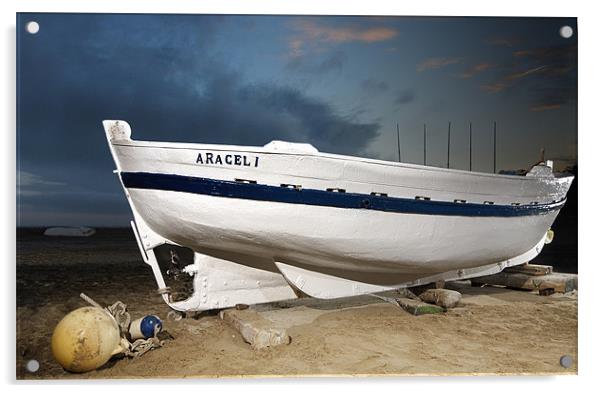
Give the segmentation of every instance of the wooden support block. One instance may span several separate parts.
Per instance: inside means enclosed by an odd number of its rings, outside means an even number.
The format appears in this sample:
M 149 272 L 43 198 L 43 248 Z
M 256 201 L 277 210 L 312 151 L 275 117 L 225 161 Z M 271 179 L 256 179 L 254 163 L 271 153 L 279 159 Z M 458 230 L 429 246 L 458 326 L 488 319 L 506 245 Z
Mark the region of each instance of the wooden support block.
M 229 309 L 220 312 L 220 318 L 227 322 L 241 334 L 245 342 L 249 343 L 253 349 L 258 349 L 291 343 L 291 339 L 284 328 L 279 328 L 274 326 L 267 320 L 254 310 L 248 309 L 243 310 Z
M 433 314 L 442 312 L 446 311 L 443 308 L 438 306 L 429 304 L 421 301 L 407 298 L 396 298 L 395 300 L 400 307 L 409 313 L 413 315 Z
M 420 294 L 420 299 L 427 303 L 435 304 L 438 306 L 446 308 L 453 308 L 458 304 L 462 297 L 461 293 L 453 290 L 445 289 L 429 289 L 424 292 Z
M 402 297 L 408 298 L 416 300 L 420 300 L 419 296 L 416 295 L 411 289 L 407 288 L 401 288 L 395 291 Z M 394 298 L 397 299 L 397 298 L 398 297 Z
M 569 292 L 578 288 L 578 277 L 576 274 L 554 273 L 542 276 L 537 276 L 521 273 L 509 273 L 503 271 L 494 275 L 474 278 L 471 279 L 472 283 L 480 285 L 484 284 L 505 286 L 511 288 L 533 290 L 540 290 L 550 288 L 559 293 L 564 293 Z
M 553 273 L 553 267 L 548 265 L 542 265 L 530 264 L 526 263 L 528 264 L 519 265 L 511 267 L 504 269 L 504 272 L 511 273 L 520 273 L 537 276 L 546 275 Z

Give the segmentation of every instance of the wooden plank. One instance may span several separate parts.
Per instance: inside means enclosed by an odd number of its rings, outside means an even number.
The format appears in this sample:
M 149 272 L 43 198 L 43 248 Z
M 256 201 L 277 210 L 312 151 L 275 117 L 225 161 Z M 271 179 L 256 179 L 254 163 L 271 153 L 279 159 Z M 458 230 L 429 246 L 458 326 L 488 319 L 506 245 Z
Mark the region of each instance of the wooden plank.
M 536 290 L 540 290 L 550 288 L 559 293 L 564 293 L 569 292 L 578 288 L 578 277 L 576 274 L 554 273 L 542 276 L 534 276 L 529 274 L 519 273 L 510 273 L 503 271 L 494 275 L 474 278 L 471 279 L 472 283 L 478 285 L 496 285 L 519 289 Z
M 413 315 L 419 315 L 440 313 L 446 310 L 438 306 L 429 304 L 418 300 L 406 298 L 396 298 L 395 300 L 400 307 L 409 313 Z
M 461 293 L 453 290 L 438 288 L 434 289 L 429 289 L 424 292 L 420 294 L 420 299 L 425 302 L 438 305 L 437 306 L 446 308 L 446 309 L 455 307 L 458 304 L 462 297 Z
M 511 273 L 521 273 L 525 274 L 538 276 L 545 275 L 553 273 L 553 267 L 548 265 L 526 264 L 522 264 L 524 265 L 519 265 L 511 267 L 504 269 L 504 272 Z
M 285 329 L 274 326 L 267 320 L 260 315 L 256 311 L 249 309 L 242 310 L 228 309 L 220 312 L 220 318 L 228 323 L 241 334 L 245 342 L 249 343 L 253 349 L 260 349 L 284 344 L 288 344 L 292 341 Z

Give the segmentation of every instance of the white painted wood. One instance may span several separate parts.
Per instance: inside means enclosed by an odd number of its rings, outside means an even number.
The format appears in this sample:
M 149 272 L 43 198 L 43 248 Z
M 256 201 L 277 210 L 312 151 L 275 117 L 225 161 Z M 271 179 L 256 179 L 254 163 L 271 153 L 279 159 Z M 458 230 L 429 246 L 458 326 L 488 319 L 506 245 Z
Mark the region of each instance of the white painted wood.
M 221 308 L 244 302 L 232 299 L 247 296 L 247 303 L 270 301 L 292 295 L 283 283 L 282 274 L 291 282 L 302 276 L 306 283 L 302 290 L 316 297 L 337 297 L 493 273 L 513 264 L 525 263 L 540 252 L 547 232 L 557 215 L 558 210 L 542 215 L 511 217 L 472 217 L 393 213 L 366 209 L 350 209 L 250 200 L 189 193 L 124 187 L 140 234 L 141 252 L 146 252 L 165 242 L 191 248 L 196 252 L 195 295 L 187 301 L 170 305 L 177 309 Z M 107 138 L 118 172 L 140 172 L 181 175 L 221 180 L 245 179 L 268 185 L 294 184 L 306 189 L 342 188 L 354 193 L 385 193 L 392 197 L 412 198 L 422 196 L 441 201 L 465 200 L 469 203 L 491 202 L 507 205 L 514 203 L 549 203 L 564 200 L 573 177 L 554 177 L 549 168 L 536 168 L 527 176 L 496 175 L 438 168 L 321 153 L 310 145 L 273 142 L 263 147 L 253 147 L 132 141 L 129 125 L 121 121 L 104 121 Z M 223 294 L 217 289 L 210 301 L 202 303 L 202 288 L 197 286 L 203 269 L 211 273 L 206 280 L 251 282 L 240 277 L 265 276 L 274 290 L 268 294 L 263 285 L 239 285 Z M 152 257 L 145 256 L 145 261 L 153 266 Z M 219 154 L 220 164 L 212 162 Z
M 298 184 L 311 189 L 342 188 L 350 192 L 369 194 L 373 192 L 385 193 L 393 197 L 413 198 L 417 196 L 429 196 L 432 200 L 449 201 L 461 198 L 469 203 L 482 203 L 490 200 L 497 204 L 528 203 L 550 203 L 564 198 L 573 178 L 569 176 L 558 178 L 547 176 L 519 176 L 482 173 L 376 160 L 309 151 L 279 152 L 267 147 L 261 147 L 133 141 L 129 139 L 112 140 L 111 147 L 119 170 L 129 172 L 146 172 L 174 174 L 232 181 L 237 178 L 252 179 L 262 184 L 274 185 L 287 184 Z M 254 163 L 257 157 L 259 163 L 257 167 L 248 167 L 236 165 L 197 164 L 198 155 L 207 153 L 247 156 L 249 161 Z M 119 132 L 127 135 L 127 130 Z
M 343 297 L 353 296 L 370 293 L 382 292 L 396 288 L 363 283 L 304 269 L 276 261 L 275 263 L 282 274 L 292 286 L 312 297 L 323 299 L 329 299 Z
M 130 189 L 129 194 L 134 205 L 149 227 L 163 238 L 201 253 L 242 263 L 251 256 L 267 264 L 275 260 L 316 270 L 321 269 L 333 275 L 377 285 L 395 285 L 455 269 L 475 267 L 506 260 L 529 251 L 546 233 L 557 213 L 538 216 L 516 217 L 468 217 L 401 214 L 355 209 L 342 209 L 318 206 L 300 205 L 217 197 L 169 191 Z
M 545 236 L 537 245 L 527 252 L 514 258 L 496 263 L 474 268 L 454 270 L 408 282 L 396 284 L 391 286 L 380 286 L 367 284 L 300 268 L 276 261 L 276 265 L 288 282 L 299 290 L 312 297 L 328 299 L 374 293 L 426 284 L 438 281 L 450 281 L 490 275 L 500 272 L 507 267 L 522 264 L 534 258 L 541 250 L 545 241 Z
M 169 295 L 169 289 L 166 285 L 153 249 L 156 246 L 167 243 L 176 244 L 165 240 L 159 240 L 160 236 L 150 230 L 141 217 L 137 215 L 136 222 L 132 221 L 132 228 L 138 243 L 143 260 L 151 267 L 159 288 L 158 292 L 169 306 L 179 311 L 196 311 L 232 307 L 238 304 L 255 304 L 297 298 L 296 294 L 280 274 L 253 268 L 198 253 L 194 253 L 194 263 L 184 268 L 185 272 L 194 276 L 193 283 L 194 291 L 192 296 L 184 301 L 172 302 Z M 153 239 L 152 244 L 149 240 L 146 248 L 143 239 Z

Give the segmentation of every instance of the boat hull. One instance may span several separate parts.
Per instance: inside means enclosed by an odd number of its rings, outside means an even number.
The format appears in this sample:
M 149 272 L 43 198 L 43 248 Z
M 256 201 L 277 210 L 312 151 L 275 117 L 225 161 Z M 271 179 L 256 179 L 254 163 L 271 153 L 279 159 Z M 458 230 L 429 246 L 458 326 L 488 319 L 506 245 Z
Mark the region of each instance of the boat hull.
M 555 177 L 548 166 L 540 166 L 525 176 L 509 176 L 477 173 L 325 154 L 304 145 L 271 143 L 262 148 L 132 141 L 127 123 L 106 120 L 105 129 L 120 179 L 135 217 L 134 227 L 145 261 L 153 266 L 160 288 L 164 284 L 157 267 L 147 252 L 157 245 L 169 243 L 191 248 L 196 254 L 214 258 L 196 263 L 195 291 L 210 287 L 197 270 L 203 267 L 230 266 L 241 287 L 248 285 L 249 270 L 265 273 L 265 280 L 255 280 L 257 299 L 263 299 L 262 282 L 271 282 L 271 301 L 292 296 L 288 284 L 299 289 L 306 280 L 331 284 L 305 285 L 309 293 L 328 297 L 364 293 L 424 283 L 428 280 L 462 278 L 465 272 L 489 274 L 510 264 L 525 263 L 539 253 L 547 233 L 563 205 L 573 177 Z M 179 309 L 206 309 L 211 305 L 200 295 Z M 213 307 L 230 305 L 235 300 L 217 299 Z M 330 286 L 343 289 L 329 292 L 321 290 Z M 245 266 L 239 273 L 236 266 Z
M 270 261 L 280 261 L 356 281 L 382 285 L 395 285 L 451 270 L 474 267 L 506 260 L 526 252 L 541 240 L 557 215 L 558 211 L 540 215 L 512 217 L 471 217 L 396 213 L 305 205 L 291 205 L 284 203 L 261 201 L 169 191 L 130 188 L 128 191 L 133 204 L 149 226 L 160 236 L 201 253 L 249 265 L 248 257 Z

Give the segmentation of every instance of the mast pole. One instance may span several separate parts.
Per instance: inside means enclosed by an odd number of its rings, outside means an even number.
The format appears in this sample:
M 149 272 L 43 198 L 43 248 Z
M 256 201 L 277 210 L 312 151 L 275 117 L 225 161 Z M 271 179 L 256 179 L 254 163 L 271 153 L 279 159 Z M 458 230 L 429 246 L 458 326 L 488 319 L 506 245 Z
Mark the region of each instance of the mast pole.
M 400 136 L 399 125 L 397 122 L 397 133 L 398 151 L 398 161 L 401 162 L 401 157 L 400 140 Z
M 497 154 L 497 130 L 496 121 L 494 121 L 494 138 L 493 165 L 494 170 L 493 171 L 494 175 L 496 173 L 497 161 L 496 152 Z
M 423 165 L 426 166 L 426 128 L 426 124 L 424 124 L 423 133 Z
M 451 127 L 451 120 L 448 124 L 448 131 L 447 156 L 447 167 L 449 170 L 450 166 L 450 145 Z
M 472 171 L 472 122 L 470 122 L 469 129 L 469 170 Z

